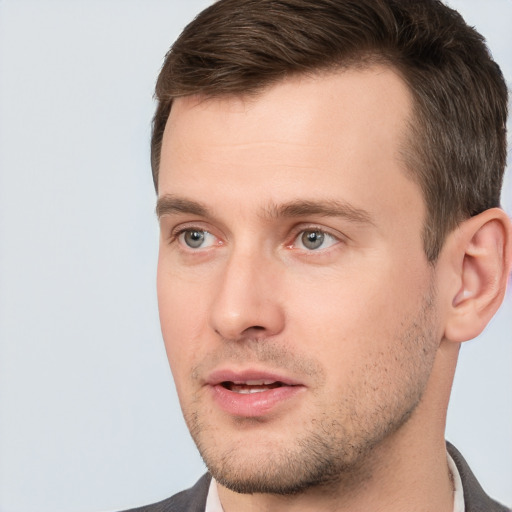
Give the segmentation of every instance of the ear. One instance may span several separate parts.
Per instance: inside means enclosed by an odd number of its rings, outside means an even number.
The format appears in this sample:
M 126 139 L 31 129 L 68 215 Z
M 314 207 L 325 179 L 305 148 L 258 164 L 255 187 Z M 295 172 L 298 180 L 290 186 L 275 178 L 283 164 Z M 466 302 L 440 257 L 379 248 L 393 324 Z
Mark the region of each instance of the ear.
M 512 226 L 510 220 L 502 209 L 492 208 L 463 222 L 451 235 L 452 239 L 448 245 L 450 265 L 454 286 L 449 298 L 452 302 L 445 326 L 445 338 L 451 341 L 460 342 L 469 340 L 479 335 L 499 308 L 504 297 L 511 267 L 512 257 Z

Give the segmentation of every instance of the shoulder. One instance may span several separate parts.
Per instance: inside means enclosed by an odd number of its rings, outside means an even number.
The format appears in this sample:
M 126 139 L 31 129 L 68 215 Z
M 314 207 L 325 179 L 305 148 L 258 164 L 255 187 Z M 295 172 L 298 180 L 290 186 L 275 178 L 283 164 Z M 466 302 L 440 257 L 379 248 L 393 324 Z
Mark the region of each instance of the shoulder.
M 489 497 L 482 488 L 466 462 L 458 450 L 451 444 L 447 442 L 447 449 L 456 465 L 460 475 L 464 494 L 465 512 L 510 512 L 510 509 L 507 508 Z
M 186 490 L 182 491 L 167 499 L 153 504 L 125 511 L 126 512 L 204 512 L 211 478 L 210 474 L 205 474 L 194 486 Z

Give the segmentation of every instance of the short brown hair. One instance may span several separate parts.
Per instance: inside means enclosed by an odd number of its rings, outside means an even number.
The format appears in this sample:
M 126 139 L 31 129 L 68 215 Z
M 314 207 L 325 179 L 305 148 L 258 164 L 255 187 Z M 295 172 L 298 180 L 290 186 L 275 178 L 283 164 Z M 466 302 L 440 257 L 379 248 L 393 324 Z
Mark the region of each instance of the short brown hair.
M 425 252 L 429 261 L 435 262 L 447 234 L 462 220 L 499 204 L 506 157 L 507 88 L 499 67 L 491 58 L 482 36 L 466 24 L 458 13 L 437 0 L 220 0 L 201 12 L 184 30 L 167 54 L 156 85 L 157 107 L 153 122 L 151 156 L 154 184 L 157 189 L 161 143 L 174 98 L 191 95 L 210 97 L 255 93 L 290 75 L 382 63 L 389 65 L 398 71 L 411 90 L 414 100 L 414 111 L 404 155 L 408 170 L 422 189 L 428 211 L 423 234 Z

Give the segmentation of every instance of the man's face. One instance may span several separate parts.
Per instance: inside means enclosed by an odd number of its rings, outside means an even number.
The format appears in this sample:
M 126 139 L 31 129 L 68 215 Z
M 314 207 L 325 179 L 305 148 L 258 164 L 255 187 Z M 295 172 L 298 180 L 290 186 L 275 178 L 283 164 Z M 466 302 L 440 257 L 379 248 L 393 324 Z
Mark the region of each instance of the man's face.
M 173 106 L 163 143 L 159 183 L 161 238 L 158 272 L 158 295 L 163 336 L 185 419 L 208 467 L 220 483 L 239 492 L 291 493 L 338 478 L 363 466 L 372 449 L 397 436 L 416 407 L 425 390 L 441 335 L 436 318 L 432 271 L 424 255 L 421 234 L 426 209 L 418 186 L 408 176 L 399 154 L 405 140 L 411 100 L 405 85 L 390 69 L 378 68 L 285 80 L 253 98 L 179 98 Z

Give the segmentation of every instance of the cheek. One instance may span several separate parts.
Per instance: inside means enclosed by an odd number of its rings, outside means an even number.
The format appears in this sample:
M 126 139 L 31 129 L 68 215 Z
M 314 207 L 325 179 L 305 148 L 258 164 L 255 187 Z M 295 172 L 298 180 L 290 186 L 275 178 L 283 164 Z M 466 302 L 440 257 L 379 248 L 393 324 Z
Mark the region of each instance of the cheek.
M 358 271 L 354 268 L 312 280 L 300 280 L 291 278 L 288 284 L 288 308 L 287 315 L 293 339 L 301 339 L 328 364 L 347 369 L 376 357 L 381 353 L 386 353 L 404 327 L 404 320 L 417 312 L 421 305 L 422 296 L 417 291 L 428 288 L 428 279 L 419 272 L 401 271 L 399 266 L 386 265 L 383 257 L 374 263 L 365 265 L 364 271 Z
M 164 265 L 159 264 L 157 276 L 157 289 L 159 312 L 162 334 L 169 363 L 174 377 L 178 386 L 184 375 L 188 376 L 201 342 L 201 334 L 204 330 L 206 316 L 205 293 L 199 293 L 200 290 L 167 271 Z

